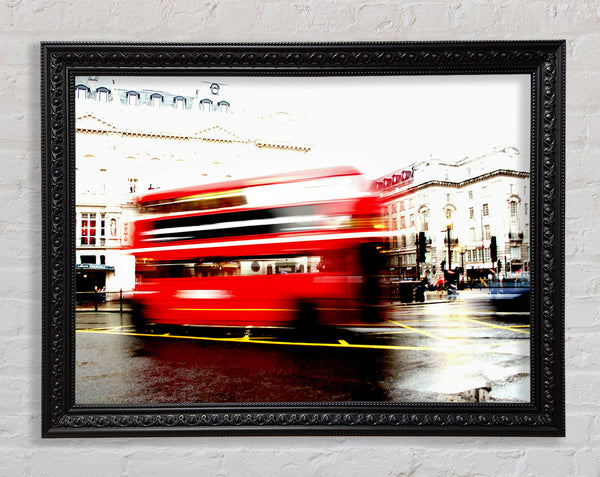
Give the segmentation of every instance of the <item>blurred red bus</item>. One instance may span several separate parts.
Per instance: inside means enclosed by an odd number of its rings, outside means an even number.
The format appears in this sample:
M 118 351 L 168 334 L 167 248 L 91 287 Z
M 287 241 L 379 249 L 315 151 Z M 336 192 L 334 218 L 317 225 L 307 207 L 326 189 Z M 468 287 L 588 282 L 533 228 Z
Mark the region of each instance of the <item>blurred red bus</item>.
M 339 325 L 378 318 L 380 255 L 386 234 L 379 222 L 380 211 L 377 197 L 369 191 L 369 182 L 353 167 L 341 167 L 290 173 L 244 180 L 239 180 L 167 191 L 153 191 L 136 199 L 140 217 L 134 222 L 130 251 L 136 258 L 136 285 L 133 293 L 134 321 L 139 328 L 149 323 L 212 326 L 286 326 L 313 327 L 318 324 Z

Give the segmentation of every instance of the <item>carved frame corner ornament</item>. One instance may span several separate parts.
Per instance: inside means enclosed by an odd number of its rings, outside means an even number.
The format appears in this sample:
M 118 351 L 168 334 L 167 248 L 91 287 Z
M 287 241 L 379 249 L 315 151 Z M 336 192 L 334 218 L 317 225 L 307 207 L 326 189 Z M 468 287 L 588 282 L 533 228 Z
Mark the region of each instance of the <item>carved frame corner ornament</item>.
M 520 435 L 565 436 L 564 356 L 565 45 L 565 41 L 258 44 L 158 44 L 46 42 L 41 44 L 42 158 L 43 332 L 42 371 L 42 437 L 287 434 L 291 435 Z M 280 76 L 529 74 L 531 78 L 531 258 L 532 273 L 531 332 L 531 401 L 525 404 L 379 403 L 302 403 L 123 406 L 83 406 L 75 404 L 74 309 L 75 275 L 75 172 L 74 76 L 88 74 L 112 74 Z

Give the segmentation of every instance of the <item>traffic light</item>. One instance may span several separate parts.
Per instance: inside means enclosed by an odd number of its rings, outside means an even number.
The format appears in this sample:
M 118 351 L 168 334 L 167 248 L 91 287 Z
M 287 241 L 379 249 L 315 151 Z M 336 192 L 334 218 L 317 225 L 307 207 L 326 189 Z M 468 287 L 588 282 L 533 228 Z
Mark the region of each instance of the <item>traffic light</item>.
M 426 254 L 427 246 L 426 241 L 426 237 L 424 232 L 419 232 L 418 239 L 418 253 L 417 262 L 424 263 L 426 260 L 425 256 Z
M 496 236 L 491 236 L 490 243 L 490 251 L 491 259 L 492 263 L 494 263 L 498 260 L 497 251 L 497 247 Z

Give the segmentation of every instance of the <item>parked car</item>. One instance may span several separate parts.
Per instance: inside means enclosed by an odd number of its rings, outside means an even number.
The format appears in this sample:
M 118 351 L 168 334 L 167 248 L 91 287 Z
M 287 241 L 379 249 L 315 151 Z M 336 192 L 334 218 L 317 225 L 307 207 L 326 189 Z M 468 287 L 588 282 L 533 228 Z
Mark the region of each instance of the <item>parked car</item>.
M 529 277 L 506 277 L 501 280 L 492 280 L 490 287 L 490 294 L 492 299 L 492 303 L 496 310 L 501 311 L 530 311 L 530 282 Z

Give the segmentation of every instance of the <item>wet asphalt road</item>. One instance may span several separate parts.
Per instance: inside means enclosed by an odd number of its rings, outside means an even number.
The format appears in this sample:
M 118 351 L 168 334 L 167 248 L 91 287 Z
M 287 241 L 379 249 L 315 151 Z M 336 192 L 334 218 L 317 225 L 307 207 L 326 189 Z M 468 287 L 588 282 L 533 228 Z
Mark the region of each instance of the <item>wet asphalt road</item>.
M 128 313 L 92 312 L 76 313 L 76 404 L 110 404 L 199 403 L 391 401 L 396 402 L 466 402 L 478 399 L 493 402 L 529 402 L 530 342 L 527 314 L 495 313 L 488 302 L 464 298 L 460 301 L 391 307 L 384 322 L 374 326 L 330 330 L 317 336 L 302 336 L 293 330 L 273 329 L 206 329 L 183 327 L 156 330 L 152 333 L 135 334 Z

